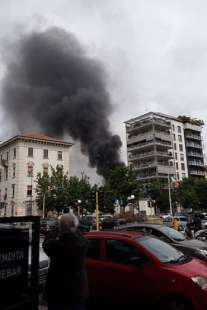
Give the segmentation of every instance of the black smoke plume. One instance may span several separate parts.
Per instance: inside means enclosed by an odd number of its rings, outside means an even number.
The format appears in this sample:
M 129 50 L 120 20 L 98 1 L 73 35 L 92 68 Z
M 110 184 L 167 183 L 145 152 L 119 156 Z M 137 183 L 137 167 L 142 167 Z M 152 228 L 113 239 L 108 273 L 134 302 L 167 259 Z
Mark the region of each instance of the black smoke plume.
M 88 57 L 82 47 L 73 35 L 59 28 L 50 28 L 43 32 L 34 32 L 21 36 L 8 48 L 8 52 L 4 58 L 6 65 L 6 72 L 2 86 L 2 98 L 1 102 L 7 119 L 14 122 L 20 132 L 30 131 L 37 128 L 46 133 L 58 137 L 62 137 L 66 132 L 75 140 L 80 141 L 82 152 L 88 156 L 90 166 L 96 167 L 98 173 L 106 178 L 109 171 L 113 166 L 120 163 L 120 156 L 119 152 L 122 144 L 119 136 L 113 135 L 110 131 L 108 118 L 112 111 L 112 106 L 109 95 L 106 89 L 106 77 L 103 69 L 101 65 L 98 61 Z

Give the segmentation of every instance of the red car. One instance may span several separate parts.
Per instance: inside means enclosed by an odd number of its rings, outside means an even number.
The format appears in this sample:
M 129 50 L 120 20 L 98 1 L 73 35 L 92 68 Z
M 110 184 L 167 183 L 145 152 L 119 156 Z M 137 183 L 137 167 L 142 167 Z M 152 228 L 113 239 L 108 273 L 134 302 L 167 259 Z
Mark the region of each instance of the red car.
M 202 310 L 207 309 L 207 263 L 185 256 L 184 254 L 165 242 L 142 232 L 120 232 L 91 232 L 84 234 L 89 241 L 89 247 L 86 262 L 90 288 L 91 292 L 91 296 L 103 301 L 114 302 L 120 304 L 145 305 L 150 304 L 158 306 L 158 309 L 175 310 L 181 309 L 184 310 Z

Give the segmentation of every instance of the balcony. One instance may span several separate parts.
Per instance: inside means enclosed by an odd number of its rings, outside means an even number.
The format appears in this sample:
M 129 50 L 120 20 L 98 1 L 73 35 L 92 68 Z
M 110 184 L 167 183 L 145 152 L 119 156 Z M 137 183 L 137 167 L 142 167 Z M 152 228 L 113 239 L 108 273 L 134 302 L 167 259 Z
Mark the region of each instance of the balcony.
M 187 156 L 195 157 L 202 158 L 204 157 L 202 153 L 191 152 L 187 152 Z
M 158 173 L 168 174 L 172 175 L 170 174 L 175 174 L 175 168 L 171 166 L 163 165 L 158 165 L 157 168 Z
M 190 139 L 201 141 L 201 139 L 202 141 L 201 136 L 192 134 L 193 133 L 186 133 L 185 136 L 185 138 Z
M 201 132 L 202 131 L 202 127 L 200 126 L 189 123 L 185 123 L 184 125 L 184 129 L 189 129 L 195 131 Z
M 158 156 L 161 157 L 166 157 L 170 159 L 171 157 L 172 159 L 172 156 L 166 152 L 157 152 L 151 151 L 153 152 L 146 152 L 134 155 L 130 154 L 128 158 L 131 161 L 139 159 Z
M 127 144 L 129 144 L 137 142 L 144 140 L 151 141 L 149 140 L 153 140 L 153 133 L 154 132 L 150 131 L 142 134 L 140 134 L 130 137 L 127 138 Z
M 167 141 L 171 142 L 172 140 L 172 139 L 171 135 L 166 133 L 155 131 L 155 134 L 154 132 L 155 137 L 160 139 L 164 141 Z
M 188 161 L 188 165 L 191 166 L 195 166 L 204 167 L 204 163 L 203 162 L 193 161 Z
M 205 176 L 205 171 L 195 170 L 189 170 L 189 175 Z
M 129 124 L 129 123 L 126 122 L 126 131 L 127 133 L 132 132 L 135 130 L 143 128 L 147 126 L 158 125 L 162 127 L 170 129 L 171 127 L 170 122 L 166 121 L 162 119 L 156 118 L 147 118 L 149 119 L 141 120 L 135 120 L 134 123 Z
M 202 145 L 201 144 L 197 144 L 192 142 L 187 141 L 186 144 L 187 147 L 191 147 L 195 148 L 202 149 Z

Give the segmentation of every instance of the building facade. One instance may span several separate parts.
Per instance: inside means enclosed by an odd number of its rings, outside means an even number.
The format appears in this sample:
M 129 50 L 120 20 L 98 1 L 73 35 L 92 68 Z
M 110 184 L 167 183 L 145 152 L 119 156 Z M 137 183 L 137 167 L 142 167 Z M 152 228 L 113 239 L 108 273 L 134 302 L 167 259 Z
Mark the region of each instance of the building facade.
M 194 125 L 181 119 L 160 113 L 150 112 L 140 116 L 129 120 L 125 122 L 126 129 L 127 151 L 128 164 L 136 170 L 138 179 L 148 182 L 155 179 L 158 180 L 163 180 L 170 176 L 178 180 L 181 180 L 189 176 L 196 177 L 204 177 L 204 159 L 202 141 L 201 136 L 202 126 Z
M 72 145 L 71 143 L 60 141 L 41 134 L 30 134 L 26 135 L 18 135 L 1 144 L 0 145 L 0 216 L 22 216 L 26 215 L 37 214 L 36 197 L 36 190 L 35 192 L 37 173 L 51 174 L 51 167 L 56 168 L 57 165 L 61 165 L 64 169 L 65 173 L 69 172 L 69 149 Z

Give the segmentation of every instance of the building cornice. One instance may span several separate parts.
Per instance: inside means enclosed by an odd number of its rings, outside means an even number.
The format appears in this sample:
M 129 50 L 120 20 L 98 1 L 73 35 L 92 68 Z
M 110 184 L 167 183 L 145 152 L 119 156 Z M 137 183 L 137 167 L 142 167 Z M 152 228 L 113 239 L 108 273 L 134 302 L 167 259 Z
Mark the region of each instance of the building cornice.
M 63 141 L 56 139 L 44 136 L 40 137 L 41 138 L 37 137 L 28 135 L 17 135 L 0 144 L 0 149 L 1 149 L 13 143 L 18 141 L 35 142 L 41 144 L 53 145 L 65 147 L 70 147 L 74 144 L 69 142 Z

